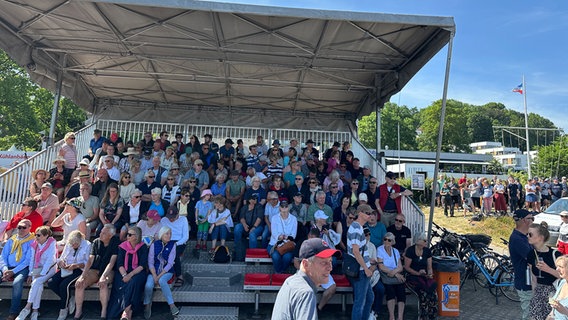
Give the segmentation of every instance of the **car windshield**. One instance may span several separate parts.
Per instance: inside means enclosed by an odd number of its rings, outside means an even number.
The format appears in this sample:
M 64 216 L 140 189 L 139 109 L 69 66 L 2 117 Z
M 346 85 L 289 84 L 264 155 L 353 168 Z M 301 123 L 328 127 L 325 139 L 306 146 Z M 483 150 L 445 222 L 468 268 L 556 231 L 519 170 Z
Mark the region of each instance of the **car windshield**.
M 552 214 L 560 214 L 560 212 L 564 211 L 568 211 L 568 198 L 563 198 L 556 201 L 549 207 L 545 210 L 545 213 Z

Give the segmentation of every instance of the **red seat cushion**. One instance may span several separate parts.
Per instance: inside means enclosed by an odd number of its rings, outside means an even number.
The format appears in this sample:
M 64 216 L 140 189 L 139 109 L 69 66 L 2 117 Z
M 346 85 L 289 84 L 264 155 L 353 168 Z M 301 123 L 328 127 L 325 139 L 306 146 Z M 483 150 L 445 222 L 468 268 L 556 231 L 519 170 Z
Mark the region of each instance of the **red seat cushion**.
M 272 285 L 275 286 L 281 286 L 287 278 L 291 276 L 291 274 L 273 274 L 272 277 Z
M 252 249 L 247 249 L 246 252 L 246 257 L 249 258 L 270 258 L 266 249 L 258 248 L 254 248 Z
M 350 287 L 351 285 L 346 276 L 344 275 L 332 275 L 333 280 L 334 278 L 334 282 L 335 282 L 337 287 Z
M 270 285 L 270 274 L 258 273 L 246 273 L 245 276 L 244 281 L 244 285 L 266 285 L 266 286 Z

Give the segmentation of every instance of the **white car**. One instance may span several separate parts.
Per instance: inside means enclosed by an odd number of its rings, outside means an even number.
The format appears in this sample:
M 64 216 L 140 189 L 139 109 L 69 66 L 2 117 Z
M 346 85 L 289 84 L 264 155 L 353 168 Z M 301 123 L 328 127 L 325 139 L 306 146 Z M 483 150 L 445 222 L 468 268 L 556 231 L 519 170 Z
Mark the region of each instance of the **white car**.
M 539 223 L 539 224 L 543 221 L 548 224 L 548 229 L 550 232 L 550 238 L 547 243 L 547 244 L 551 246 L 556 247 L 557 240 L 558 238 L 560 225 L 561 223 L 560 212 L 564 211 L 568 211 L 568 197 L 564 197 L 556 201 L 551 205 L 543 212 L 540 213 L 535 216 L 535 223 Z

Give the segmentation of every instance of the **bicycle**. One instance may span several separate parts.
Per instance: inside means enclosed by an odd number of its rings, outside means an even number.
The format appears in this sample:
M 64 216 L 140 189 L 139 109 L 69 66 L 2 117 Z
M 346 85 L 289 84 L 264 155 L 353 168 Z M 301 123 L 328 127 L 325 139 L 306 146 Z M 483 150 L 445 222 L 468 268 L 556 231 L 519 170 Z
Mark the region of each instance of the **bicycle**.
M 467 257 L 466 267 L 464 272 L 460 276 L 460 285 L 463 286 L 468 278 L 474 279 L 474 288 L 476 291 L 475 283 L 489 290 L 496 298 L 496 304 L 498 304 L 498 298 L 500 293 L 510 300 L 518 303 L 520 300 L 514 287 L 514 274 L 512 269 L 507 265 L 503 265 L 496 257 L 491 254 L 486 254 L 481 257 L 480 258 L 472 247 L 465 249 L 465 254 Z

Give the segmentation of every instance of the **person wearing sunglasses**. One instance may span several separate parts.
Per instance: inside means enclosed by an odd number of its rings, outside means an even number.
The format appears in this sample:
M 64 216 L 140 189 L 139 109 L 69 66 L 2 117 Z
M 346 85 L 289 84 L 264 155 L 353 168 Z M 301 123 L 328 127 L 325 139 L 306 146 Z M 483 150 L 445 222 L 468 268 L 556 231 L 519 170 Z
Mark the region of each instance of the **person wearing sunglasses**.
M 24 219 L 30 220 L 31 224 L 30 232 L 35 232 L 37 228 L 43 225 L 43 218 L 36 210 L 38 202 L 32 198 L 26 198 L 22 204 L 21 211 L 15 214 L 9 222 L 6 228 L 3 241 L 7 240 L 18 230 L 17 228 L 20 222 Z
M 407 273 L 407 282 L 418 294 L 421 312 L 424 316 L 428 316 L 437 314 L 437 297 L 436 292 L 437 284 L 433 278 L 432 253 L 428 246 L 429 242 L 427 233 L 421 233 L 416 237 L 414 245 L 409 247 L 404 253 L 404 269 Z
M 72 170 L 75 170 L 77 166 L 77 149 L 75 143 L 76 137 L 73 132 L 69 132 L 65 134 L 64 139 L 65 142 L 59 151 L 59 156 L 65 158 L 66 162 L 65 167 Z
M 56 240 L 51 237 L 52 233 L 49 226 L 41 226 L 36 230 L 35 239 L 31 244 L 32 252 L 32 258 L 28 267 L 30 271 L 27 281 L 31 285 L 28 297 L 27 303 L 15 320 L 25 320 L 31 312 L 31 320 L 37 320 L 39 315 L 39 309 L 42 295 L 45 283 L 56 273 L 57 269 L 54 267 L 56 262 Z
M 201 192 L 208 188 L 209 184 L 209 174 L 205 171 L 203 166 L 204 164 L 203 160 L 198 159 L 193 162 L 193 168 L 185 174 L 184 179 L 185 180 L 193 179 L 197 181 L 197 187 Z
M 527 273 L 528 264 L 527 257 L 532 248 L 528 241 L 527 235 L 530 227 L 534 220 L 532 213 L 524 209 L 518 209 L 513 214 L 513 218 L 515 222 L 515 227 L 509 239 L 509 250 L 514 272 L 514 286 L 520 298 L 521 316 L 521 320 L 526 320 L 530 319 L 529 314 L 529 309 L 530 301 L 533 295 L 531 278 L 527 279 Z
M 17 233 L 13 234 L 5 243 L 0 256 L 0 265 L 1 275 L 0 282 L 12 281 L 12 294 L 9 311 L 9 315 L 7 319 L 14 320 L 20 311 L 23 287 L 24 283 L 27 279 L 29 274 L 29 267 L 32 249 L 31 244 L 35 237 L 30 233 L 31 221 L 27 219 L 22 219 L 17 226 Z
M 118 253 L 115 272 L 107 314 L 107 318 L 119 318 L 125 320 L 131 320 L 133 313 L 142 311 L 142 303 L 145 283 L 147 278 L 149 247 L 142 242 L 142 233 L 140 228 L 135 226 L 129 228 L 127 234 L 127 240 L 121 243 L 118 247 Z
M 119 224 L 115 224 L 115 226 L 120 233 L 119 237 L 121 241 L 126 240 L 126 235 L 127 231 L 130 226 L 135 226 L 142 218 L 147 209 L 143 207 L 141 199 L 142 195 L 141 191 L 139 189 L 135 189 L 130 197 L 126 203 L 125 201 L 122 208 L 121 223 Z
M 392 245 L 400 252 L 404 252 L 406 249 L 412 245 L 412 235 L 411 231 L 408 227 L 404 225 L 406 221 L 404 214 L 397 214 L 394 219 L 394 224 L 388 227 L 387 227 L 386 231 L 394 234 L 396 242 Z
M 119 186 L 120 198 L 126 203 L 131 197 L 131 196 L 136 188 L 135 184 L 132 182 L 132 178 L 131 174 L 127 172 L 123 172 L 120 177 L 119 182 Z
M 394 247 L 395 241 L 395 235 L 387 231 L 383 239 L 383 245 L 377 248 L 377 255 L 378 267 L 381 273 L 381 279 L 384 285 L 388 311 L 390 320 L 395 320 L 395 306 L 397 306 L 398 316 L 398 320 L 404 320 L 404 311 L 406 299 L 405 286 L 405 279 L 403 273 L 404 269 L 402 264 L 400 252 Z M 398 278 L 399 283 L 395 284 L 388 284 L 383 280 L 384 276 Z

